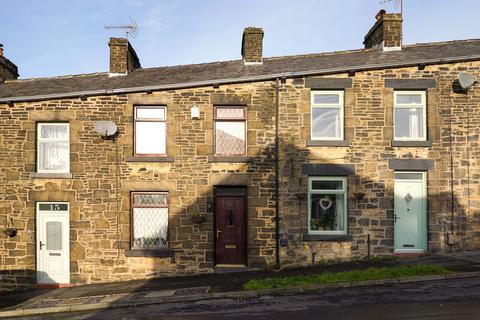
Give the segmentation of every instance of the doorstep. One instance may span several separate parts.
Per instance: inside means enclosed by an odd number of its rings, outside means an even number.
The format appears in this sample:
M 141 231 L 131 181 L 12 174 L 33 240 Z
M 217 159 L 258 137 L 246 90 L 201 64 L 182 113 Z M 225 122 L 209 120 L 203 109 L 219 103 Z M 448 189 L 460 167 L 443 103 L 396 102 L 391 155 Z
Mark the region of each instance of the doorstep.
M 38 283 L 33 285 L 33 288 L 38 289 L 57 289 L 62 288 L 73 287 L 77 285 L 75 284 L 68 283 L 63 284 L 59 283 L 54 283 L 50 284 L 46 283 Z
M 213 267 L 214 271 L 214 273 L 230 273 L 239 272 L 254 271 L 258 271 L 263 269 L 255 268 L 250 268 L 244 265 L 238 264 L 240 265 L 226 264 L 218 264 Z

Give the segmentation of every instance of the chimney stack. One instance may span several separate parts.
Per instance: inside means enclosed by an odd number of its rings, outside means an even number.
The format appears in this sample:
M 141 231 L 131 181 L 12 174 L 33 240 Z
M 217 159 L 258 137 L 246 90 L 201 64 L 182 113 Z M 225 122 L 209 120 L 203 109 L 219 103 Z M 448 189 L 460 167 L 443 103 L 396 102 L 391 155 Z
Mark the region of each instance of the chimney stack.
M 252 27 L 248 27 L 244 29 L 242 40 L 242 45 L 241 52 L 244 64 L 262 64 L 263 59 L 262 58 L 263 44 L 263 40 L 264 32 L 262 28 Z
M 137 56 L 135 51 L 127 39 L 123 38 L 111 38 L 108 44 L 110 48 L 110 54 L 109 75 L 112 76 L 126 75 L 131 72 L 141 67 L 139 59 Z
M 373 27 L 369 30 L 364 39 L 365 48 L 380 48 L 384 51 L 390 51 L 401 50 L 402 44 L 402 23 L 403 19 L 401 14 L 387 14 L 385 10 L 381 9 L 375 17 L 376 21 Z
M 17 79 L 19 75 L 17 66 L 5 57 L 4 56 L 4 51 L 3 46 L 4 45 L 0 44 L 0 83 L 4 82 L 6 80 L 10 80 Z

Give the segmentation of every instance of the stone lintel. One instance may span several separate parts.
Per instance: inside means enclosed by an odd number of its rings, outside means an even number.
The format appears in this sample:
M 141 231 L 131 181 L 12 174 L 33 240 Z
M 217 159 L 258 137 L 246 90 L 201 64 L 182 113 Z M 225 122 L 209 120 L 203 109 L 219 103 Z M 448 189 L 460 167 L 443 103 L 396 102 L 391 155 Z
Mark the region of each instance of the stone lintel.
M 215 105 L 247 105 L 249 104 L 251 100 L 251 96 L 249 95 L 223 94 L 211 94 L 210 99 L 212 104 Z
M 45 191 L 47 190 L 38 191 L 30 190 L 28 193 L 28 197 L 29 201 L 66 201 L 71 202 L 75 201 L 75 192 L 73 191 Z
M 388 165 L 389 169 L 396 170 L 415 170 L 422 171 L 433 170 L 434 168 L 434 160 L 430 159 L 389 159 Z
M 222 186 L 232 185 L 241 186 L 246 186 L 250 185 L 251 178 L 251 174 L 247 173 L 221 173 L 215 174 L 217 173 L 213 174 L 210 174 L 209 179 L 209 184 L 212 185 L 217 186 L 215 185 Z
M 123 181 L 123 190 L 128 191 L 172 191 L 176 190 L 176 184 L 172 182 L 162 181 Z
M 304 163 L 302 166 L 302 173 L 311 176 L 342 176 L 355 175 L 355 166 L 352 164 L 308 164 Z
M 352 88 L 352 84 L 353 82 L 351 78 L 306 78 L 305 81 L 305 87 L 313 89 L 332 89 L 330 90 L 337 89 L 342 90 L 348 88 Z
M 435 88 L 436 86 L 436 81 L 433 79 L 385 79 L 385 87 L 390 88 L 396 89 L 411 90 L 425 90 L 431 88 Z

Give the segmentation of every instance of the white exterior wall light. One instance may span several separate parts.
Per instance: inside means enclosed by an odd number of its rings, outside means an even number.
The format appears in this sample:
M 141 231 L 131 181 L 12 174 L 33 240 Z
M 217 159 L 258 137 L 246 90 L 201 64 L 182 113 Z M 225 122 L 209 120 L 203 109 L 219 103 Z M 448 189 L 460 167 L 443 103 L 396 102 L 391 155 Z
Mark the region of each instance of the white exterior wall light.
M 196 120 L 200 119 L 200 108 L 198 106 L 194 105 L 191 108 L 191 118 L 194 120 Z

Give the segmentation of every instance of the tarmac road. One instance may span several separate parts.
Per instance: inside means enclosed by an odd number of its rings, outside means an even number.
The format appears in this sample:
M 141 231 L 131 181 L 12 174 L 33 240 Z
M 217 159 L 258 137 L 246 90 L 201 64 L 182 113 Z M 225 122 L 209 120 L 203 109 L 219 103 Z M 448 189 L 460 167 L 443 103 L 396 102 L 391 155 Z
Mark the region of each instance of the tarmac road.
M 25 319 L 161 319 L 213 320 L 218 319 L 273 319 L 277 320 L 290 319 L 355 319 L 360 320 L 391 319 L 397 320 L 402 319 L 457 319 L 461 320 L 470 319 L 480 319 L 480 278 L 446 280 L 424 283 L 401 284 L 389 286 L 354 288 L 349 288 L 290 296 L 275 297 L 267 296 L 248 301 L 237 301 L 230 299 L 208 300 L 191 303 L 184 303 L 166 304 L 102 310 L 87 312 L 56 314 L 23 318 Z

